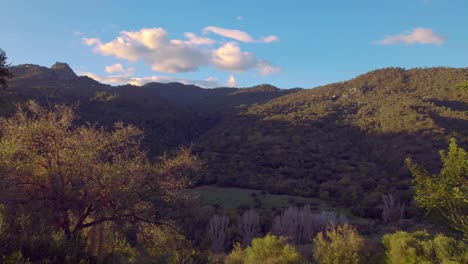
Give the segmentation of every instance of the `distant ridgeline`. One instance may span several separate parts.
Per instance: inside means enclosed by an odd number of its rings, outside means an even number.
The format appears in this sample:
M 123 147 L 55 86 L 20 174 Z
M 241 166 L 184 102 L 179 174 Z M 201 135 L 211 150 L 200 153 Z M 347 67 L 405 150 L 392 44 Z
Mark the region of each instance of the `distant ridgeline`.
M 1 96 L 4 102 L 19 102 L 29 99 L 34 99 L 44 104 L 66 103 L 71 104 L 78 102 L 77 110 L 82 122 L 95 122 L 109 128 L 116 120 L 136 124 L 145 130 L 145 143 L 150 153 L 154 154 L 173 149 L 182 144 L 193 144 L 193 149 L 204 162 L 204 171 L 192 180 L 196 184 L 213 184 L 264 189 L 276 193 L 319 197 L 349 207 L 358 215 L 373 217 L 379 215 L 382 194 L 391 193 L 406 201 L 411 200 L 410 175 L 403 162 L 407 156 L 435 171 L 440 165 L 438 150 L 447 148 L 447 137 L 455 137 L 465 150 L 468 145 L 468 90 L 463 84 L 468 78 L 468 69 L 434 68 L 405 70 L 400 68 L 389 68 L 370 72 L 347 81 L 305 90 L 299 89 L 282 90 L 269 85 L 262 85 L 244 89 L 232 88 L 203 89 L 194 85 L 150 83 L 139 87 L 130 85 L 112 87 L 85 77 L 77 77 L 66 63 L 57 63 L 51 68 L 34 65 L 13 66 L 14 78 Z M 11 104 L 3 109 L 4 115 L 12 112 Z

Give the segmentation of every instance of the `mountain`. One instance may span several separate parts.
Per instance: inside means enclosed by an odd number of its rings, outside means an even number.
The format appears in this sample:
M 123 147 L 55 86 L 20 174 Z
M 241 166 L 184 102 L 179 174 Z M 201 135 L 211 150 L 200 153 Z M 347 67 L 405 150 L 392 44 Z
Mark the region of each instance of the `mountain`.
M 405 157 L 411 157 L 434 171 L 440 166 L 438 150 L 446 148 L 448 137 L 456 137 L 462 146 L 468 146 L 468 94 L 457 87 L 458 83 L 468 79 L 468 69 L 435 68 L 406 70 L 399 68 L 388 68 L 367 73 L 348 81 L 300 91 L 283 96 L 262 104 L 254 104 L 236 115 L 224 120 L 202 137 L 196 149 L 208 168 L 198 181 L 202 183 L 216 183 L 223 185 L 266 189 L 275 193 L 321 197 L 352 209 L 356 215 L 378 217 L 382 194 L 392 193 L 407 202 L 411 202 L 410 175 L 404 163 Z
M 173 149 L 180 145 L 193 145 L 193 150 L 204 163 L 204 171 L 192 180 L 195 185 L 212 184 L 262 189 L 275 193 L 318 197 L 349 208 L 354 214 L 366 217 L 380 217 L 381 194 L 393 194 L 409 204 L 412 199 L 410 176 L 403 161 L 409 156 L 434 172 L 440 167 L 438 150 L 445 149 L 449 137 L 457 137 L 460 147 L 468 147 L 468 94 L 457 85 L 468 78 L 468 69 L 442 68 L 408 69 L 390 68 L 373 71 L 347 81 L 309 89 L 297 89 L 283 90 L 266 84 L 243 89 L 235 88 L 204 89 L 193 85 L 152 83 L 141 86 L 124 85 L 115 87 L 99 83 L 87 77 L 77 77 L 66 64 L 58 63 L 51 68 L 34 65 L 22 65 L 13 67 L 14 78 L 1 96 L 11 107 L 4 107 L 4 114 L 12 113 L 11 103 L 34 99 L 44 104 L 63 103 L 72 104 L 78 102 L 77 110 L 82 122 L 95 122 L 108 128 L 117 121 L 135 124 L 145 130 L 145 144 L 152 155 Z
M 81 119 L 81 123 L 87 122 L 96 123 L 108 128 L 112 127 L 115 122 L 120 121 L 137 125 L 145 130 L 145 145 L 152 155 L 172 149 L 184 144 L 189 145 L 224 118 L 237 112 L 239 107 L 246 107 L 254 103 L 262 103 L 283 95 L 296 91 L 282 90 L 272 86 L 262 85 L 246 89 L 229 88 L 204 89 L 197 86 L 178 83 L 149 83 L 142 86 L 125 85 L 119 86 L 112 86 L 100 83 L 88 77 L 76 75 L 66 63 L 57 62 L 51 68 L 29 64 L 14 66 L 11 69 L 14 76 L 9 85 L 9 89 L 2 92 L 3 101 L 8 103 L 1 111 L 5 114 L 13 112 L 15 103 L 31 99 L 36 100 L 45 105 L 52 105 L 58 103 L 77 104 L 77 112 Z

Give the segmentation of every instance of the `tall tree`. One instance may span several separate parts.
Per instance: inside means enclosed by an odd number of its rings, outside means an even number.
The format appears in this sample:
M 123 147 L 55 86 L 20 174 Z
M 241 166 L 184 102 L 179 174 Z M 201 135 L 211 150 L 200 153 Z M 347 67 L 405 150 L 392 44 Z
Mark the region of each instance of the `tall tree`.
M 196 158 L 191 155 L 189 150 L 183 148 L 173 157 L 162 157 L 155 163 L 151 162 L 141 149 L 142 131 L 135 127 L 116 123 L 114 131 L 108 132 L 90 125 L 78 127 L 73 126 L 75 116 L 72 108 L 58 105 L 51 111 L 45 109 L 34 102 L 27 102 L 13 117 L 0 120 L 0 202 L 10 206 L 28 206 L 32 212 L 40 211 L 33 216 L 44 218 L 70 237 L 78 235 L 81 230 L 108 222 L 144 222 L 162 225 L 169 225 L 164 218 L 164 209 L 180 196 L 187 183 L 186 174 L 199 168 L 199 164 Z
M 13 77 L 13 76 L 9 68 L 10 65 L 7 62 L 7 57 L 5 51 L 0 48 L 0 85 L 2 88 L 6 88 L 8 86 L 7 81 L 9 78 Z
M 413 182 L 416 194 L 415 199 L 421 207 L 429 211 L 436 211 L 449 221 L 453 228 L 463 233 L 465 239 L 468 239 L 468 153 L 462 148 L 458 147 L 455 139 L 451 139 L 449 146 L 448 152 L 440 151 L 440 154 L 443 166 L 439 174 L 431 175 L 424 169 L 410 159 L 407 159 L 407 164 L 413 176 Z

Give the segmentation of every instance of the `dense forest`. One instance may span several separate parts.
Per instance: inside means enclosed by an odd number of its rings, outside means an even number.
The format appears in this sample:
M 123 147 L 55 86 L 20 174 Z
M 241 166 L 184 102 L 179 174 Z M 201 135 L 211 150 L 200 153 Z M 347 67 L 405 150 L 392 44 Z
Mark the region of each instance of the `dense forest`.
M 56 63 L 50 68 L 29 64 L 8 67 L 3 53 L 2 84 L 8 85 L 0 94 L 0 262 L 8 263 L 468 263 L 468 153 L 468 69 L 448 68 L 386 68 L 367 73 L 350 80 L 309 89 L 281 89 L 265 84 L 247 88 L 221 88 L 207 89 L 179 83 L 113 86 L 102 84 L 88 77 L 77 76 L 66 63 Z

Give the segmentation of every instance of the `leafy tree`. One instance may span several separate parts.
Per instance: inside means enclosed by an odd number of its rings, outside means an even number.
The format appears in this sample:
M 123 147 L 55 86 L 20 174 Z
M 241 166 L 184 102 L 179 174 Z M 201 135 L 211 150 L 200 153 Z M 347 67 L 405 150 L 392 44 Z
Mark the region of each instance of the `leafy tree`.
M 459 83 L 458 83 L 456 87 L 461 91 L 464 92 L 468 92 L 468 80 L 465 80 L 463 81 Z
M 449 221 L 453 228 L 463 233 L 466 240 L 468 237 L 468 153 L 463 149 L 458 147 L 455 139 L 451 139 L 449 146 L 448 152 L 440 151 L 440 154 L 443 166 L 439 174 L 431 175 L 425 170 L 408 158 L 406 162 L 413 176 L 413 182 L 415 189 L 415 198 L 419 205 L 428 211 L 436 211 Z
M 455 239 L 439 234 L 435 236 L 432 236 L 425 231 L 417 231 L 413 233 L 408 233 L 403 231 L 399 231 L 395 233 L 384 235 L 382 241 L 386 251 L 386 255 L 387 263 L 393 264 L 440 263 L 468 263 L 468 248 L 466 244 L 461 241 L 456 241 Z
M 258 263 L 271 264 L 297 264 L 308 263 L 296 250 L 293 246 L 287 244 L 285 238 L 275 236 L 270 234 L 262 238 L 256 238 L 252 240 L 252 245 L 244 249 L 238 244 L 235 245 L 233 250 L 227 257 L 225 263 L 228 264 L 254 264 Z
M 171 226 L 164 218 L 164 211 L 173 201 L 177 200 L 187 183 L 187 173 L 199 169 L 199 164 L 196 158 L 191 155 L 189 149 L 182 149 L 173 157 L 165 156 L 152 163 L 141 148 L 142 131 L 131 125 L 116 124 L 114 130 L 109 132 L 90 125 L 74 127 L 75 116 L 72 108 L 58 104 L 51 112 L 30 101 L 19 108 L 18 112 L 10 118 L 0 119 L 0 176 L 0 202 L 11 208 L 27 207 L 35 219 L 45 221 L 64 233 L 67 238 L 78 236 L 82 230 L 105 223 L 145 222 L 158 225 Z
M 7 85 L 7 80 L 13 76 L 9 68 L 9 66 L 11 65 L 7 64 L 7 57 L 5 51 L 0 48 L 0 87 L 1 85 L 4 89 L 5 88 L 9 85 Z
M 347 224 L 339 225 L 334 228 L 329 228 L 325 231 L 325 235 L 321 231 L 313 240 L 313 246 L 314 250 L 313 254 L 316 261 L 320 264 L 346 263 L 353 264 L 364 263 L 366 257 L 364 253 L 365 243 L 364 238 L 360 236 L 355 228 Z

